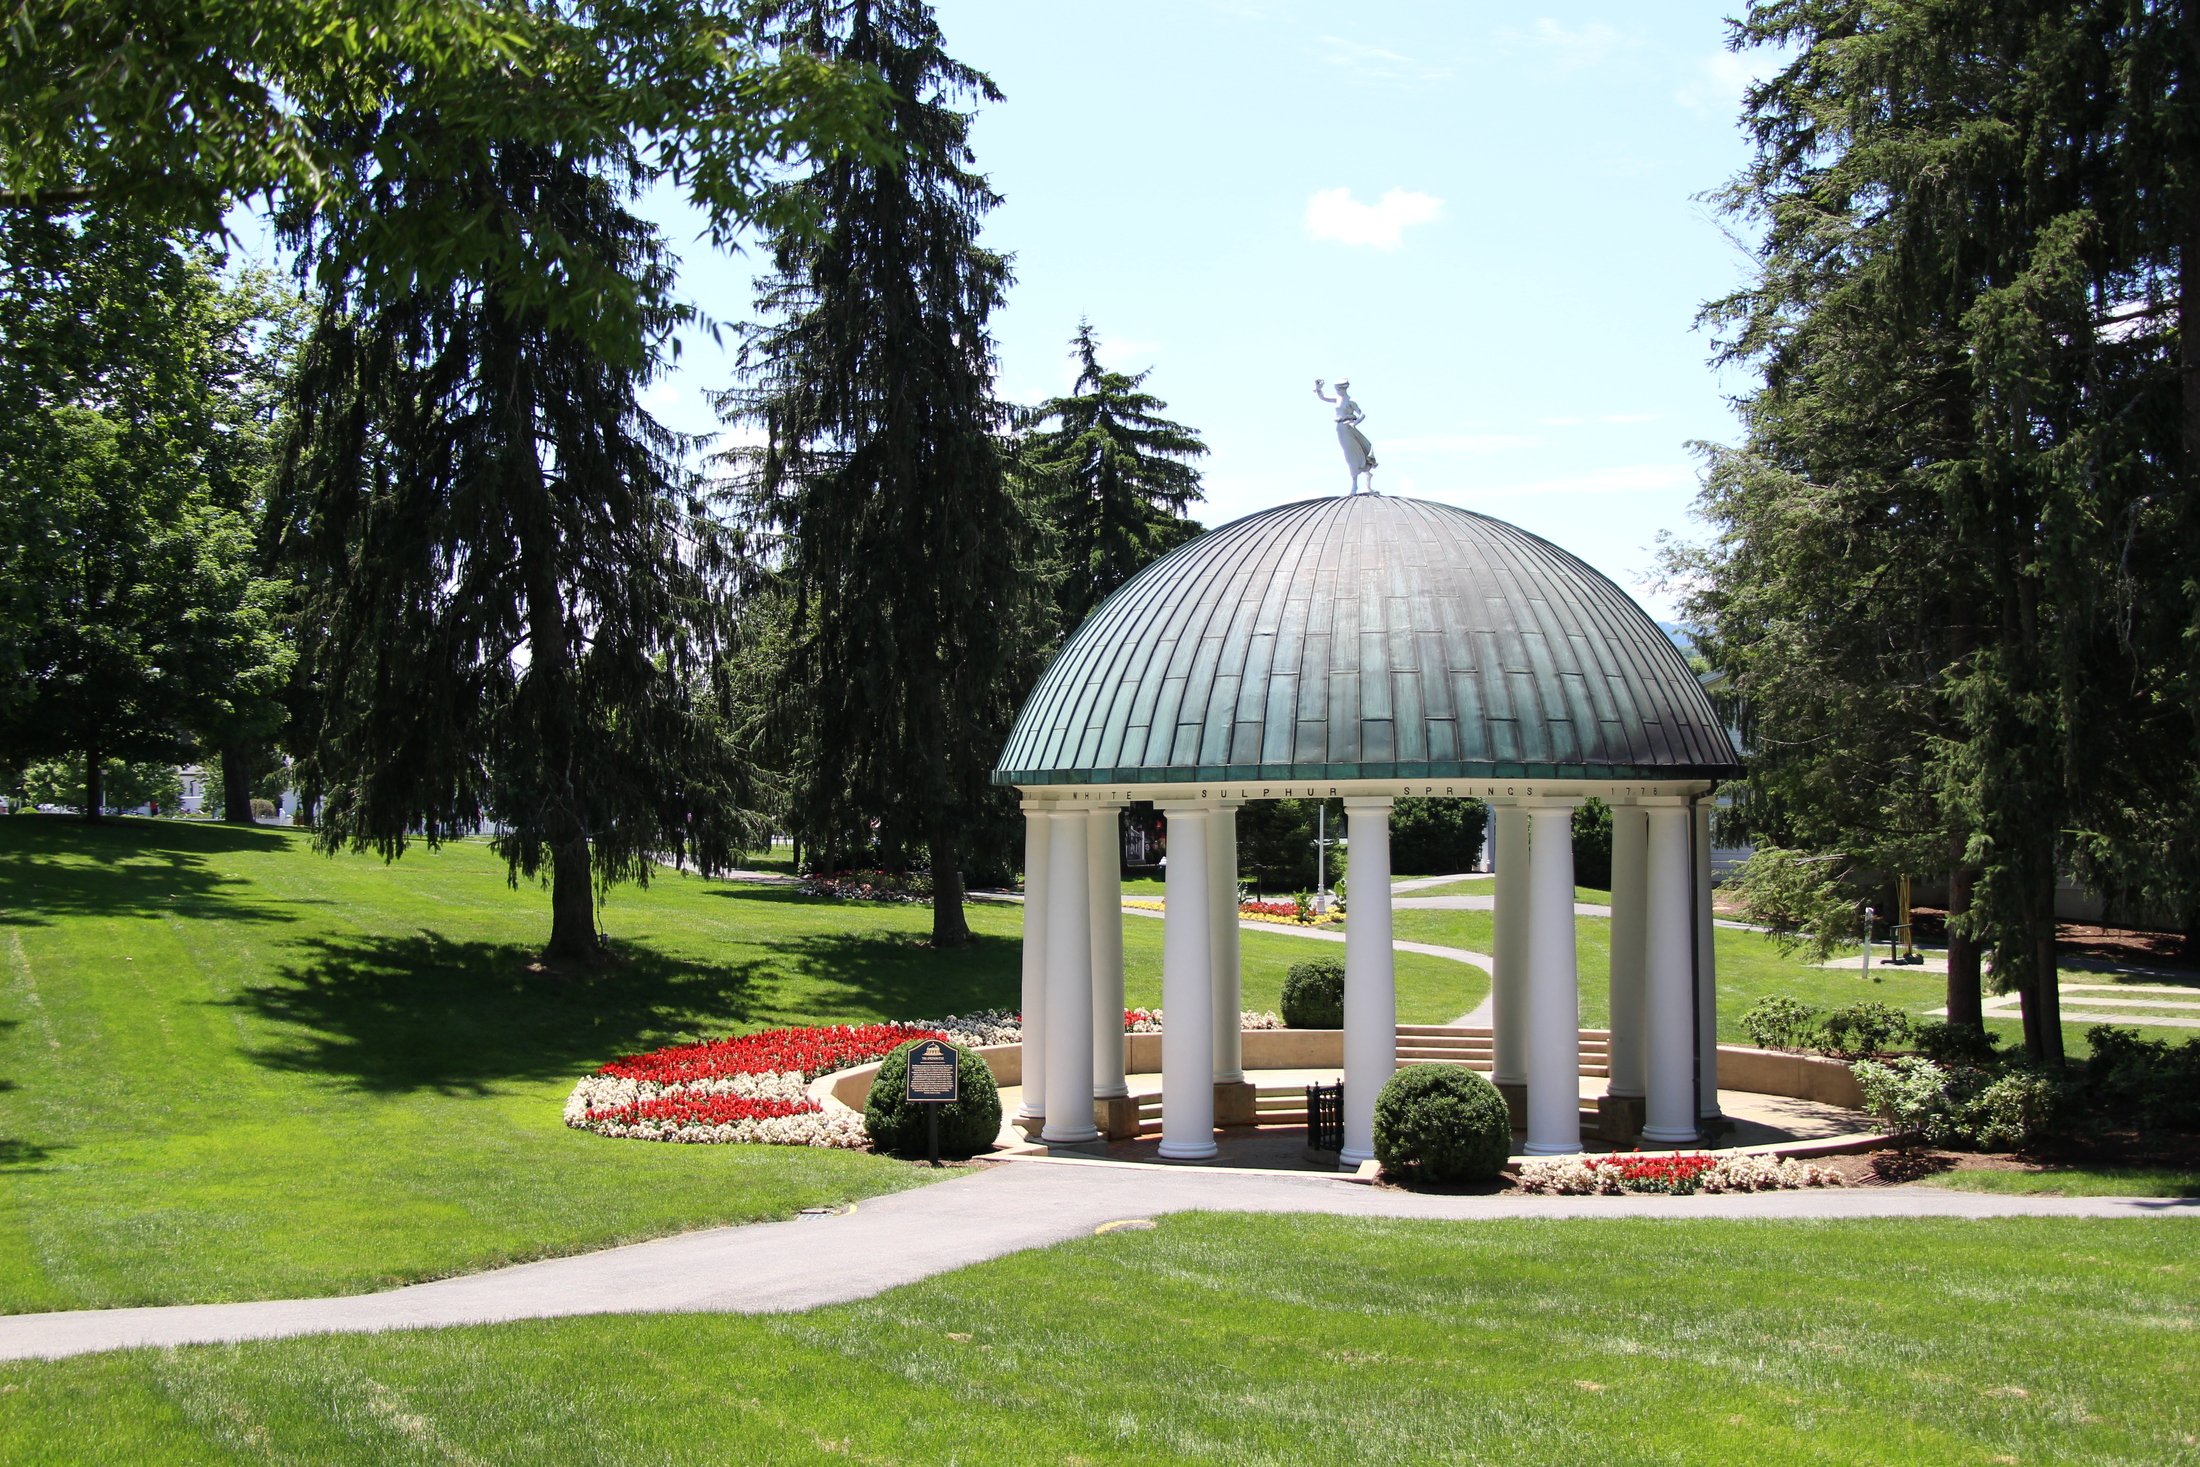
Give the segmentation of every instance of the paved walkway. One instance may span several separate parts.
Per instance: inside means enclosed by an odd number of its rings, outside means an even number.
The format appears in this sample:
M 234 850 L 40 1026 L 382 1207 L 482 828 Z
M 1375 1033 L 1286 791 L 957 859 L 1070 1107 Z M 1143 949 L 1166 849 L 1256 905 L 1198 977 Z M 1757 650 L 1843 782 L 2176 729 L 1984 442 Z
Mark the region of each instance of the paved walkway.
M 2176 1216 L 2200 1219 L 2200 1201 L 2022 1198 L 1927 1188 L 1843 1189 L 1710 1197 L 1541 1198 L 1428 1196 L 1333 1180 L 1033 1160 L 1002 1164 L 931 1186 L 864 1202 L 844 1215 L 708 1230 L 632 1246 L 364 1295 L 338 1298 L 0 1316 L 0 1359 L 53 1358 L 111 1349 L 616 1313 L 785 1312 L 852 1300 L 995 1257 L 1083 1236 L 1106 1222 L 1191 1210 L 1468 1220 L 1591 1217 L 1818 1219 L 1873 1217 Z

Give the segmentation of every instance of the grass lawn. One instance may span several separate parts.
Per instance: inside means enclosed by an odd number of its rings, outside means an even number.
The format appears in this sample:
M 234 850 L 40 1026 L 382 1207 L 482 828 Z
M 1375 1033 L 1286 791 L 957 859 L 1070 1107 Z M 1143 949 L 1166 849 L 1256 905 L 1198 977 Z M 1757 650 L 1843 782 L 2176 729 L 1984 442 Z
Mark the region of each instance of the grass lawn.
M 1441 897 L 1471 895 L 1495 896 L 1495 878 L 1493 874 L 1473 877 L 1438 886 L 1421 888 L 1399 894 L 1412 897 Z M 1611 893 L 1607 890 L 1577 886 L 1574 890 L 1574 900 L 1578 903 L 1609 905 Z
M 603 916 L 624 961 L 599 976 L 577 980 L 529 971 L 549 920 L 545 894 L 506 886 L 502 864 L 480 842 L 414 851 L 390 867 L 371 857 L 322 858 L 297 834 L 160 820 L 89 828 L 60 816 L 0 818 L 0 1312 L 348 1292 L 797 1209 L 916 1184 L 921 1171 L 871 1155 L 763 1147 L 686 1147 L 609 1140 L 564 1128 L 561 1105 L 575 1078 L 610 1057 L 666 1043 L 782 1024 L 921 1017 L 1017 1002 L 1021 908 L 973 904 L 974 948 L 943 954 L 924 946 L 926 907 L 822 902 L 786 890 L 664 874 L 647 891 L 615 891 Z M 1401 1012 L 1439 1022 L 1479 1003 L 1487 977 L 1459 964 L 1415 957 L 1399 967 Z M 1288 964 L 1334 947 L 1251 932 L 1243 937 L 1247 1005 L 1274 1009 Z M 1125 922 L 1131 1002 L 1159 1003 L 1161 923 Z
M 2053 1166 L 2034 1170 L 1999 1170 L 1977 1169 L 1952 1171 L 1924 1178 L 1929 1184 L 1964 1191 L 2012 1195 L 2117 1196 L 2179 1198 L 2200 1197 L 2200 1171 L 2154 1168 Z
M 0 1368 L 0 1458 L 12 1463 L 293 1461 L 786 1463 L 1213 1462 L 2125 1463 L 2194 1461 L 2200 1436 L 2200 1290 L 2189 1220 L 2031 1220 L 1894 1222 L 1519 1221 L 1473 1225 L 1193 1214 L 971 1268 L 856 1304 L 790 1315 L 602 1318 L 117 1354 Z
M 1945 976 L 1916 969 L 1875 967 L 1868 979 L 1861 971 L 1820 968 L 1800 957 L 1785 957 L 1770 939 L 1756 932 L 1721 927 L 1714 929 L 1718 968 L 1719 1036 L 1723 1043 L 1749 1043 L 1738 1020 L 1760 998 L 1780 994 L 1829 1009 L 1865 1002 L 1886 1003 L 1921 1017 L 1945 1004 Z M 1495 944 L 1492 912 L 1401 910 L 1393 913 L 1394 938 L 1490 952 Z M 1582 1024 L 1597 1029 L 1608 1024 L 1609 919 L 1585 916 L 1576 918 Z M 2086 1035 L 2092 1021 L 2065 1023 L 2065 1046 L 2070 1059 L 2081 1059 L 2091 1052 Z M 2021 1021 L 2014 1016 L 1988 1018 L 1988 1028 L 2002 1034 L 2004 1047 L 2022 1046 Z M 2195 1031 L 2133 1025 L 2143 1036 L 2181 1043 Z M 2102 975 L 2066 970 L 2065 981 L 2102 982 Z M 2079 996 L 2065 994 L 2065 1009 L 2080 1007 Z

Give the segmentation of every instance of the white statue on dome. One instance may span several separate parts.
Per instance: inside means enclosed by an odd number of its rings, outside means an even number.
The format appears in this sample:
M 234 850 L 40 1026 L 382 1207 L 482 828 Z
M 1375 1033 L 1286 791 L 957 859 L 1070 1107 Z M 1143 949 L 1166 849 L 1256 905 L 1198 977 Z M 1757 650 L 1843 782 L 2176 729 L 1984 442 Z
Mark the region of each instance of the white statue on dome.
M 1335 419 L 1338 438 L 1351 474 L 1351 493 L 1362 493 L 1362 478 L 1366 479 L 1366 492 L 1373 493 L 1372 474 L 1378 463 L 1368 437 L 1356 427 L 1364 418 L 1364 412 L 1350 396 L 1348 379 L 1340 379 L 1335 383 L 1336 394 L 1333 399 L 1325 389 L 1327 383 L 1318 378 L 1315 385 L 1316 395 L 1324 401 L 1336 403 Z

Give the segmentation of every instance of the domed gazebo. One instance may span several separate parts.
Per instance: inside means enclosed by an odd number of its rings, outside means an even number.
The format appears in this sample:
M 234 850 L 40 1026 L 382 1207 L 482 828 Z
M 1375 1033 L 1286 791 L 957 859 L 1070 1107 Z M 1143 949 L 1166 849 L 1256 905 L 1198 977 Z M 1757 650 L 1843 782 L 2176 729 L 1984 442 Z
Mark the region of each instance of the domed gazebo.
M 1347 1166 L 1371 1156 L 1373 1098 L 1396 1064 L 1388 815 L 1397 796 L 1475 797 L 1491 804 L 1496 820 L 1495 1079 L 1525 1111 L 1529 1152 L 1554 1155 L 1580 1150 L 1578 997 L 1570 817 L 1585 796 L 1614 808 L 1610 1114 L 1637 1116 L 1647 1142 L 1690 1145 L 1717 1106 L 1707 796 L 1715 780 L 1737 773 L 1731 742 L 1688 666 L 1658 626 L 1615 584 L 1557 546 L 1497 519 L 1431 502 L 1364 494 L 1289 504 L 1224 525 L 1148 567 L 1097 609 L 1061 651 L 1023 708 L 993 777 L 1020 790 L 1027 815 L 1023 1113 L 1050 1143 L 1096 1140 L 1107 1101 L 1127 1094 L 1118 1031 L 1123 988 L 1117 812 L 1130 800 L 1153 800 L 1167 820 L 1161 1154 L 1186 1160 L 1214 1155 L 1217 1102 L 1241 1111 L 1235 809 L 1249 799 L 1341 797 L 1349 816 L 1344 1157 Z

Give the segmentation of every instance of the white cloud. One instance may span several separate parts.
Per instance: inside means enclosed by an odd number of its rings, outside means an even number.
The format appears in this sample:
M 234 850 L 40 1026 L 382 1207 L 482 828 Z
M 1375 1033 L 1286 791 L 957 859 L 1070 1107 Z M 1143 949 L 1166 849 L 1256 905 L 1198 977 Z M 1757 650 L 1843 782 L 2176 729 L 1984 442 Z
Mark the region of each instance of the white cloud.
M 1694 488 L 1699 482 L 1696 468 L 1689 463 L 1622 466 L 1556 478 L 1501 485 L 1478 486 L 1465 493 L 1472 498 L 1652 492 Z
M 1507 31 L 1499 34 L 1500 43 L 1512 49 L 1531 49 L 1540 55 L 1545 68 L 1559 73 L 1571 73 L 1599 65 L 1618 49 L 1637 43 L 1612 25 L 1594 21 L 1578 26 L 1569 26 L 1556 19 L 1545 17 L 1537 20 L 1532 31 Z
M 1480 434 L 1476 435 L 1435 435 L 1395 438 L 1377 438 L 1378 452 L 1389 451 L 1412 453 L 1483 453 L 1534 447 L 1542 440 L 1530 436 L 1511 434 Z
M 1388 250 L 1398 248 L 1406 228 L 1434 220 L 1442 214 L 1442 200 L 1427 193 L 1391 188 L 1371 205 L 1358 202 L 1347 187 L 1318 191 L 1311 196 L 1305 210 L 1305 228 L 1312 238 Z
M 1656 413 L 1638 412 L 1604 414 L 1600 419 L 1602 423 L 1619 425 L 1648 423 L 1658 421 L 1663 415 Z
M 1699 112 L 1733 113 L 1738 110 L 1743 91 L 1762 75 L 1770 72 L 1783 59 L 1777 52 L 1736 53 L 1722 49 L 1700 59 L 1691 78 L 1673 93 L 1675 102 L 1686 109 Z
M 1367 81 L 1394 84 L 1425 83 L 1449 79 L 1452 74 L 1451 69 L 1433 65 L 1390 49 L 1327 34 L 1317 37 L 1317 43 L 1324 60 Z
M 1579 426 L 1585 421 L 1577 416 L 1552 416 L 1541 418 L 1536 420 L 1539 426 L 1554 427 L 1568 427 Z

